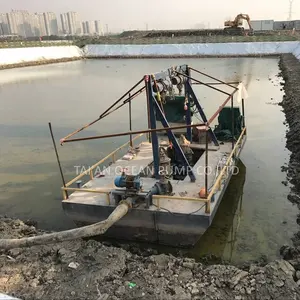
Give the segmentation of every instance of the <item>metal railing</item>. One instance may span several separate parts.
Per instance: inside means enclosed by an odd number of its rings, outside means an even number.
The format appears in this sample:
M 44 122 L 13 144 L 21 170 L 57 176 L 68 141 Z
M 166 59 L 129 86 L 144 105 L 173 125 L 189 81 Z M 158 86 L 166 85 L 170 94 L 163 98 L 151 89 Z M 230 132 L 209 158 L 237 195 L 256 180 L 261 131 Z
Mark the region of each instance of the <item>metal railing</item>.
M 164 199 L 175 200 L 189 201 L 196 202 L 205 202 L 205 212 L 210 214 L 211 200 L 214 194 L 221 189 L 223 179 L 226 174 L 228 168 L 232 167 L 231 162 L 232 158 L 236 156 L 244 141 L 244 137 L 246 134 L 246 128 L 243 129 L 235 145 L 227 159 L 227 160 L 222 169 L 210 191 L 207 198 L 186 197 L 182 197 L 166 195 L 153 195 L 153 200 L 156 200 L 156 205 L 160 210 L 160 200 Z M 75 191 L 103 194 L 107 194 L 107 201 L 108 205 L 110 204 L 109 195 L 112 189 L 97 189 L 75 188 L 70 188 L 69 186 L 76 182 L 76 181 L 89 174 L 91 181 L 94 177 L 92 171 L 109 158 L 113 157 L 113 162 L 117 161 L 116 160 L 115 155 L 119 151 L 130 144 L 130 140 L 109 154 L 91 167 L 85 172 L 84 172 L 73 179 L 66 184 L 66 187 L 62 187 L 63 195 L 65 201 L 67 198 L 66 191 L 77 192 Z M 144 135 L 141 134 L 132 139 L 133 141 Z
M 222 169 L 208 195 L 207 198 L 185 197 L 166 196 L 162 195 L 153 195 L 153 197 L 152 198 L 156 200 L 156 204 L 159 209 L 160 207 L 160 199 L 179 200 L 197 202 L 205 202 L 205 211 L 206 213 L 210 213 L 211 200 L 214 194 L 221 189 L 222 185 L 222 181 L 225 175 L 228 168 L 232 167 L 231 164 L 231 160 L 236 156 L 238 151 L 241 147 L 244 140 L 243 138 L 246 134 L 246 128 L 243 128 L 243 129 L 235 145 L 227 159 L 227 160 Z
M 89 175 L 91 181 L 94 177 L 93 170 L 97 168 L 100 165 L 109 159 L 112 158 L 112 162 L 115 163 L 117 158 L 116 159 L 116 154 L 124 148 L 129 145 L 131 141 L 129 141 L 119 147 L 102 159 L 92 166 L 87 170 L 74 178 L 67 183 L 66 182 L 66 186 L 61 188 L 63 192 L 63 198 L 65 201 L 68 197 L 67 196 L 67 191 L 76 192 L 74 191 L 87 192 L 105 194 L 109 195 L 110 191 L 111 190 L 103 189 L 96 189 L 76 188 L 71 188 L 70 185 L 71 185 L 83 177 Z M 145 134 L 139 134 L 132 139 L 132 142 L 143 136 Z

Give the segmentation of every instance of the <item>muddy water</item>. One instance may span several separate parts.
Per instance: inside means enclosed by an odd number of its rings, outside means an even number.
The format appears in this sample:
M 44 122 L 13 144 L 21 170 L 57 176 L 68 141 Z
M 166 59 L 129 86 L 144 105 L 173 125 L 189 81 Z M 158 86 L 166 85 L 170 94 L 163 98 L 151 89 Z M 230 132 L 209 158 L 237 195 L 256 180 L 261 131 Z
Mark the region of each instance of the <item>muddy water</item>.
M 213 254 L 235 262 L 258 258 L 265 254 L 270 260 L 278 255 L 278 247 L 285 243 L 290 243 L 290 238 L 297 228 L 295 220 L 296 212 L 286 198 L 289 188 L 280 183 L 286 178 L 280 167 L 288 161 L 289 153 L 285 149 L 285 137 L 284 117 L 280 106 L 275 105 L 282 99 L 278 77 L 278 59 L 230 58 L 231 59 L 135 60 L 80 61 L 46 66 L 0 71 L 0 213 L 25 219 L 30 218 L 37 220 L 41 228 L 57 230 L 74 226 L 64 215 L 61 208 L 60 177 L 57 166 L 48 128 L 48 122 L 52 122 L 55 136 L 57 140 L 78 127 L 98 117 L 101 112 L 144 74 L 158 71 L 175 64 L 186 63 L 207 73 L 228 81 L 243 80 L 248 89 L 249 97 L 246 103 L 246 120 L 248 128 L 248 140 L 242 154 L 239 174 L 233 178 L 212 226 L 189 254 L 198 257 L 204 254 Z M 74 143 L 58 147 L 67 180 L 75 176 L 77 167 L 86 168 L 96 162 L 126 140 L 126 138 Z M 84 135 L 91 135 L 128 130 L 128 110 L 124 108 L 86 131 Z M 218 107 L 226 96 L 198 85 L 195 89 L 208 116 Z M 145 129 L 146 119 L 143 115 L 146 109 L 146 103 L 144 97 L 138 97 L 133 103 L 133 129 Z

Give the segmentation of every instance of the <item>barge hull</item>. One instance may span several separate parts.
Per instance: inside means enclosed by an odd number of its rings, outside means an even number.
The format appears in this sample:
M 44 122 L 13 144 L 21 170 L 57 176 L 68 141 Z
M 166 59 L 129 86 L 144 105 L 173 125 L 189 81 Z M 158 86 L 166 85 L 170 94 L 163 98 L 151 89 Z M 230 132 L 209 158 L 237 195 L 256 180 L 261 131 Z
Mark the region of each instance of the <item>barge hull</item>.
M 115 225 L 108 229 L 104 236 L 115 239 L 146 242 L 157 244 L 186 248 L 194 246 L 205 232 L 210 226 L 225 193 L 233 173 L 229 171 L 222 185 L 220 190 L 215 193 L 212 205 L 212 210 L 210 214 L 206 214 L 202 211 L 205 209 L 203 202 L 198 204 L 199 211 L 194 210 L 189 213 L 176 213 L 160 209 L 131 209 L 128 214 L 118 221 Z M 98 205 L 89 201 L 81 203 L 69 199 L 62 202 L 63 208 L 66 215 L 78 226 L 90 225 L 105 220 L 114 210 L 116 206 L 106 205 Z M 245 135 L 237 152 L 236 159 L 233 164 L 236 166 L 241 152 L 246 141 Z
M 210 216 L 203 217 L 203 216 L 180 214 L 173 214 L 168 212 L 146 211 L 131 209 L 130 212 L 107 231 L 104 236 L 117 239 L 124 240 L 147 242 L 158 244 L 180 247 L 189 247 L 195 244 L 210 225 Z M 77 226 L 81 226 L 88 225 L 105 220 L 115 207 L 77 204 L 75 205 L 64 201 L 63 208 L 68 217 L 72 219 Z M 203 204 L 199 204 L 201 207 Z

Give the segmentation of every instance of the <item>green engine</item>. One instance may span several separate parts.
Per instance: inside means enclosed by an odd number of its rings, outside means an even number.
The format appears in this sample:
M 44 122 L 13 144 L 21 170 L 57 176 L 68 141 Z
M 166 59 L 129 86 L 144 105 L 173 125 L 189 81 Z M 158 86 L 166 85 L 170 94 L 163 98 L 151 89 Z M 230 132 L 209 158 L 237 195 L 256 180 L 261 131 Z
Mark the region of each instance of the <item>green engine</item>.
M 178 96 L 166 96 L 163 100 L 162 98 L 163 109 L 165 116 L 165 117 L 169 123 L 185 123 L 186 109 L 185 96 L 180 96 L 176 95 Z M 161 121 L 159 115 L 156 111 L 156 117 L 157 121 Z M 192 117 L 193 113 L 191 110 L 191 115 Z

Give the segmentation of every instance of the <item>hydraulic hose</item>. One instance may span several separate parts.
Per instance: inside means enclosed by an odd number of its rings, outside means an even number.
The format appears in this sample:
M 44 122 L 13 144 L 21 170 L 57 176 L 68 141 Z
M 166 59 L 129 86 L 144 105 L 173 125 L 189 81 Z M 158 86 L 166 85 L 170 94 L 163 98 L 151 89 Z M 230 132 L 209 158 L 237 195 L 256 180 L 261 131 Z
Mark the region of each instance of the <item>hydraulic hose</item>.
M 0 239 L 0 249 L 7 249 L 29 247 L 39 245 L 51 244 L 66 241 L 82 238 L 90 237 L 104 234 L 111 226 L 127 214 L 128 210 L 132 207 L 132 199 L 129 198 L 121 202 L 115 209 L 109 216 L 106 220 L 90 225 L 82 227 L 69 230 L 36 236 L 18 239 Z

